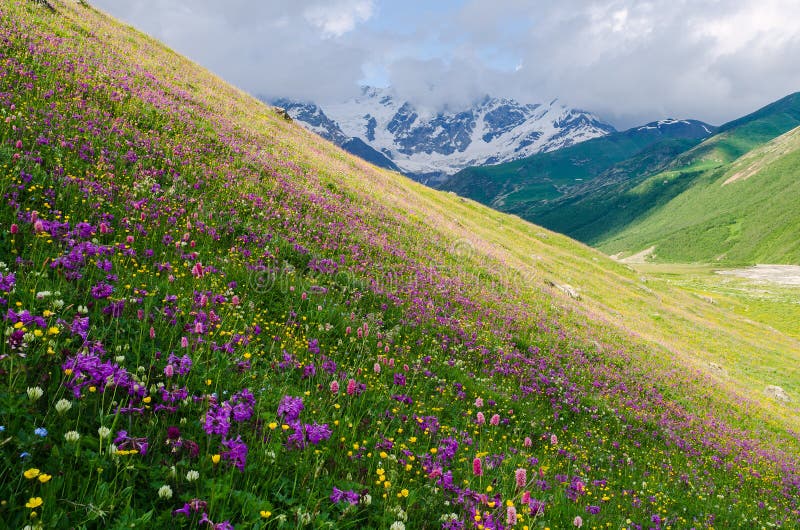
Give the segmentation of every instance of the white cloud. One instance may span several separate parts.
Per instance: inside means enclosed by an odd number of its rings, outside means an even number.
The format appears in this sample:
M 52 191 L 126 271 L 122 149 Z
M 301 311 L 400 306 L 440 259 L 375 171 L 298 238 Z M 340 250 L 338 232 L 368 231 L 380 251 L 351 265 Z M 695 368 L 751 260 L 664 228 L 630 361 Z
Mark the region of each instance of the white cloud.
M 345 0 L 345 1 L 313 5 L 308 7 L 304 12 L 305 18 L 315 26 L 323 30 L 326 35 L 338 37 L 353 30 L 358 23 L 366 22 L 373 15 L 374 7 L 372 0 Z
M 714 123 L 727 122 L 800 88 L 800 3 L 796 0 L 585 0 L 467 0 L 460 2 L 369 0 L 271 0 L 267 2 L 203 0 L 94 0 L 98 5 L 137 26 L 252 93 L 314 100 L 323 103 L 355 95 L 360 78 L 391 82 L 398 95 L 429 107 L 458 106 L 487 94 L 515 97 L 526 102 L 543 102 L 557 97 L 564 103 L 592 110 L 622 127 L 669 116 L 698 118 Z

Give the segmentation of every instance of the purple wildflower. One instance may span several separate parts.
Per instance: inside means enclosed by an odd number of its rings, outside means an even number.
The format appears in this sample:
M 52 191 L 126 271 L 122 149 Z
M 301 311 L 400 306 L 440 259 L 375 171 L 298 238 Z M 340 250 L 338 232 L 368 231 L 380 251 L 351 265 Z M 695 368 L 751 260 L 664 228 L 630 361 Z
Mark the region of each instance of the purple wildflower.
M 149 445 L 148 441 L 146 437 L 133 437 L 128 435 L 127 431 L 122 430 L 117 432 L 117 437 L 113 440 L 120 450 L 137 450 L 142 455 L 146 455 Z
M 0 272 L 0 291 L 9 292 L 14 288 L 16 280 L 15 276 L 12 272 L 4 276 Z
M 204 429 L 207 434 L 218 434 L 224 437 L 227 436 L 231 424 L 230 423 L 231 410 L 227 403 L 224 403 L 220 405 L 212 405 L 206 414 Z
M 288 423 L 296 421 L 304 407 L 303 404 L 302 398 L 287 395 L 282 398 L 277 411 L 278 417 L 283 416 L 283 420 Z
M 340 502 L 345 501 L 352 505 L 357 505 L 359 501 L 359 494 L 352 490 L 344 491 L 334 486 L 330 498 L 331 502 L 336 503 Z
M 233 463 L 233 465 L 243 472 L 245 467 L 248 448 L 246 444 L 242 440 L 240 436 L 235 439 L 225 440 L 221 443 L 230 450 L 225 452 L 221 455 Z
M 231 406 L 231 412 L 234 420 L 238 422 L 248 421 L 252 416 L 255 403 L 255 398 L 248 388 L 244 388 L 240 393 L 234 394 L 228 402 Z
M 305 432 L 309 442 L 315 445 L 319 444 L 322 440 L 328 440 L 333 433 L 327 424 L 319 424 L 315 423 L 305 425 Z
M 112 294 L 113 290 L 112 286 L 103 282 L 101 282 L 91 288 L 90 293 L 94 299 L 101 299 L 108 298 Z

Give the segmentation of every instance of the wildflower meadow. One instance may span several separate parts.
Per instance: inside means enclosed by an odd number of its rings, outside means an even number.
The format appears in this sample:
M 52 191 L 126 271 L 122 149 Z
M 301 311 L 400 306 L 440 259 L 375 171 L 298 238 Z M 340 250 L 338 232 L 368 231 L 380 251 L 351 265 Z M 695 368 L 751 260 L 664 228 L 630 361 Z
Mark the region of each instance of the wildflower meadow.
M 28 0 L 0 2 L 0 357 L 0 528 L 327 528 L 442 529 L 625 528 L 629 529 L 794 527 L 800 524 L 797 434 L 777 427 L 761 430 L 732 409 L 735 397 L 692 371 L 646 354 L 648 347 L 554 301 L 539 283 L 514 274 L 501 259 L 465 241 L 424 218 L 424 206 L 395 183 L 403 177 L 367 167 L 284 119 L 280 114 L 138 32 L 81 3 L 51 0 L 52 9 Z

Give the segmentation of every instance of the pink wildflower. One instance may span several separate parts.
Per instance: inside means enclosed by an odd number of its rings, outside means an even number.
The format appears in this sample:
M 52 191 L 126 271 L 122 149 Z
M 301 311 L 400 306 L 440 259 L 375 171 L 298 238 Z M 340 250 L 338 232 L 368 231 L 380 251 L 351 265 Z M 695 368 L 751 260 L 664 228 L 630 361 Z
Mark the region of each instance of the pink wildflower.
M 527 473 L 525 468 L 518 468 L 515 472 L 515 480 L 517 488 L 523 489 L 527 482 Z

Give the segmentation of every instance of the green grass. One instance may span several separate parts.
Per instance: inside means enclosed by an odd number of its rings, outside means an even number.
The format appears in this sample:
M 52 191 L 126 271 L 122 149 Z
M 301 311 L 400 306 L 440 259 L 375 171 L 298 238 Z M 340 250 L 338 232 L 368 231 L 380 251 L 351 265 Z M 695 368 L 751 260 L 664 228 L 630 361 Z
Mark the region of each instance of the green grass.
M 640 217 L 630 221 L 621 231 L 606 236 L 597 246 L 608 253 L 636 251 L 656 245 L 655 259 L 662 261 L 737 264 L 768 263 L 800 263 L 800 243 L 796 236 L 800 227 L 800 211 L 797 207 L 797 200 L 800 195 L 800 130 L 795 129 L 752 151 L 735 161 L 701 173 L 692 179 L 692 184 Z M 669 174 L 655 176 L 629 191 L 627 195 L 652 195 L 652 190 L 660 188 Z

